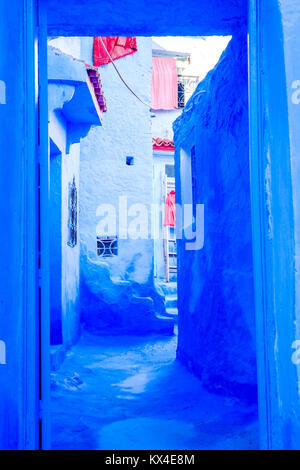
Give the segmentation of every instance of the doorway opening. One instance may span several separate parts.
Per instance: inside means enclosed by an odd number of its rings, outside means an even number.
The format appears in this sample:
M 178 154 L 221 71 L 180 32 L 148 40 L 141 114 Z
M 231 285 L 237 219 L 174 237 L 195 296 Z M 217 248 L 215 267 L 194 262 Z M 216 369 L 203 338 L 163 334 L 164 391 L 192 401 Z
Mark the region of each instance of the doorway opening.
M 57 37 L 48 39 L 48 80 L 50 159 L 50 248 L 52 431 L 52 446 L 58 449 L 222 449 L 258 448 L 254 316 L 248 147 L 247 68 L 246 36 L 237 38 L 223 37 L 139 37 L 135 38 L 111 37 Z

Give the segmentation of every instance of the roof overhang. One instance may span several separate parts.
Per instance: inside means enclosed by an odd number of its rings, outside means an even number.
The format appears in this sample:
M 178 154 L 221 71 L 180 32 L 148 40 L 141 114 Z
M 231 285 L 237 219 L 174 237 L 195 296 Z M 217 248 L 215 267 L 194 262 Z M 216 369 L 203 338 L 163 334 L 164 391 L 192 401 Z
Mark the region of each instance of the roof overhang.
M 182 0 L 154 0 L 141 2 L 137 0 L 123 0 L 121 4 L 116 0 L 43 0 L 47 9 L 48 25 L 48 35 L 75 36 L 112 36 L 116 35 L 129 36 L 159 36 L 174 35 L 179 36 L 222 35 L 230 35 L 246 24 L 248 0 L 240 0 Z
M 188 60 L 190 57 L 190 53 L 187 53 L 172 51 L 157 49 L 152 49 L 152 56 L 159 57 L 170 57 L 183 60 Z
M 48 49 L 48 80 L 49 96 L 48 101 L 49 113 L 58 113 L 64 120 L 68 128 L 68 149 L 72 143 L 79 142 L 81 138 L 85 137 L 92 126 L 102 126 L 102 115 L 101 102 L 96 93 L 97 88 L 93 85 L 92 78 L 89 72 L 95 69 L 91 66 L 87 67 L 85 63 L 50 46 Z M 99 90 L 100 83 L 98 79 L 97 84 Z
M 162 152 L 160 151 L 166 152 L 170 152 L 174 153 L 175 149 L 174 145 L 174 141 L 169 139 L 156 138 L 152 138 L 152 141 L 153 151 L 157 151 Z

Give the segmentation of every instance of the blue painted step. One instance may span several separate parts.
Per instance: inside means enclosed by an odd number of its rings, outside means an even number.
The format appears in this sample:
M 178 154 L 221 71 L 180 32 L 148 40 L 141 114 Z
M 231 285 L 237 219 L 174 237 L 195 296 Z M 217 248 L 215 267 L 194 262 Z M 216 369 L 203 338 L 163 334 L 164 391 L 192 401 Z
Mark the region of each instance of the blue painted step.
M 166 316 L 167 316 L 174 319 L 175 322 L 177 322 L 178 316 L 178 309 L 176 308 L 166 308 Z
M 177 308 L 177 294 L 174 294 L 170 295 L 166 295 L 165 298 L 165 305 L 166 309 L 173 308 Z

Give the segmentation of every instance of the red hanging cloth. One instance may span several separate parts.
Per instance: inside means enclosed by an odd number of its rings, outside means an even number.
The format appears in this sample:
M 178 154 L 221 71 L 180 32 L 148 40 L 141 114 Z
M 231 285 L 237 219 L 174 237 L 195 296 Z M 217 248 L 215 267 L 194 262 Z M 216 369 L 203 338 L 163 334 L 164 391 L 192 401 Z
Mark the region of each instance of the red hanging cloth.
M 171 190 L 169 194 L 167 196 L 165 205 L 165 209 L 164 226 L 176 227 L 175 226 L 175 191 Z
M 113 60 L 120 58 L 133 53 L 137 51 L 137 42 L 135 37 L 102 37 L 103 42 L 106 48 Z M 94 66 L 101 66 L 110 63 L 110 59 L 108 58 L 107 54 L 100 41 L 99 37 L 94 37 Z

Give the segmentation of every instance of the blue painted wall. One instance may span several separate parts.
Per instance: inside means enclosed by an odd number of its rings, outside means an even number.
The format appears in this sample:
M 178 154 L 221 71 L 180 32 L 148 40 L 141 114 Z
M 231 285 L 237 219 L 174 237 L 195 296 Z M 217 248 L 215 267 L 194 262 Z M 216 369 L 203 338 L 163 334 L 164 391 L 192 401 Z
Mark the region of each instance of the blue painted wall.
M 49 136 L 56 144 L 59 153 L 54 151 L 50 156 L 50 224 L 51 228 L 50 249 L 50 281 L 51 333 L 51 344 L 63 344 L 68 347 L 75 343 L 79 336 L 80 326 L 80 318 L 78 302 L 79 296 L 79 255 L 80 249 L 79 245 L 72 247 L 68 246 L 69 200 L 69 186 L 72 182 L 74 176 L 79 195 L 79 167 L 80 147 L 79 143 L 71 145 L 67 152 L 67 123 L 60 115 L 57 119 L 57 112 L 50 109 Z M 49 102 L 51 103 L 54 93 L 60 93 L 60 88 L 52 84 L 49 88 Z
M 191 147 L 195 145 L 196 159 L 196 203 L 205 205 L 204 248 L 197 251 L 186 251 L 184 239 L 178 241 L 178 297 L 179 321 L 178 358 L 203 380 L 205 386 L 220 393 L 231 393 L 252 401 L 256 401 L 256 369 L 254 304 L 251 231 L 249 161 L 247 74 L 247 48 L 246 35 L 239 35 L 232 39 L 217 65 L 198 86 L 180 117 L 174 122 L 177 203 L 187 203 L 191 182 L 184 177 L 184 165 L 191 165 L 190 157 Z
M 51 325 L 51 341 L 54 345 L 63 344 L 67 349 L 78 340 L 81 328 L 81 318 L 79 300 L 80 221 L 79 216 L 80 184 L 80 142 L 81 136 L 85 136 L 92 124 L 88 120 L 101 124 L 95 109 L 91 112 L 94 105 L 86 83 L 87 75 L 84 64 L 75 58 L 81 59 L 81 38 L 58 38 L 50 43 L 52 47 L 48 47 L 49 108 L 50 166 L 50 224 L 51 228 L 50 249 Z M 69 186 L 73 181 L 74 177 L 77 189 L 78 206 L 77 245 L 73 247 L 69 246 Z M 76 107 L 80 107 L 80 114 L 79 121 L 72 104 L 75 99 Z M 59 49 L 66 51 L 61 53 Z
M 51 222 L 50 254 L 50 324 L 51 344 L 63 344 L 62 325 L 62 240 L 62 178 L 61 174 L 62 168 L 62 155 L 58 148 L 50 137 L 50 193 L 49 218 Z
M 170 320 L 160 318 L 156 315 L 164 313 L 164 305 L 162 297 L 156 292 L 153 282 L 153 241 L 151 237 L 151 207 L 153 195 L 153 160 L 150 110 L 133 96 L 121 81 L 110 63 L 99 68 L 104 91 L 107 102 L 107 111 L 103 117 L 103 124 L 101 128 L 93 127 L 81 144 L 80 170 L 81 178 L 80 210 L 81 268 L 81 306 L 83 318 L 86 327 L 93 331 L 129 331 L 143 334 L 152 331 L 164 331 L 173 332 Z M 137 37 L 138 52 L 118 60 L 116 65 L 127 82 L 144 101 L 150 103 L 152 55 L 152 38 Z M 110 258 L 99 258 L 97 254 L 97 236 L 118 236 L 118 255 Z M 110 205 L 117 217 L 105 234 L 101 228 L 101 223 L 108 213 L 103 205 Z M 142 218 L 141 233 L 136 240 L 130 236 L 130 226 L 138 216 Z M 128 237 L 119 231 L 120 213 L 127 217 Z M 134 156 L 134 166 L 126 165 L 126 156 Z M 148 213 L 143 212 L 144 207 Z
M 94 0 L 85 1 L 79 0 L 66 0 L 62 2 L 58 0 L 42 0 L 47 3 L 48 15 L 48 28 L 49 34 L 71 36 L 79 35 L 84 36 L 101 35 L 144 36 L 174 35 L 178 36 L 187 35 L 193 36 L 229 34 L 244 23 L 247 16 L 247 0 L 212 0 L 208 2 L 204 0 L 190 0 L 187 4 L 186 0 L 177 0 L 171 3 L 167 0 L 155 0 L 151 2 L 141 2 L 137 4 L 136 0 L 124 0 L 120 9 L 120 3 L 115 0 L 104 1 Z M 163 19 L 162 14 L 168 12 Z

